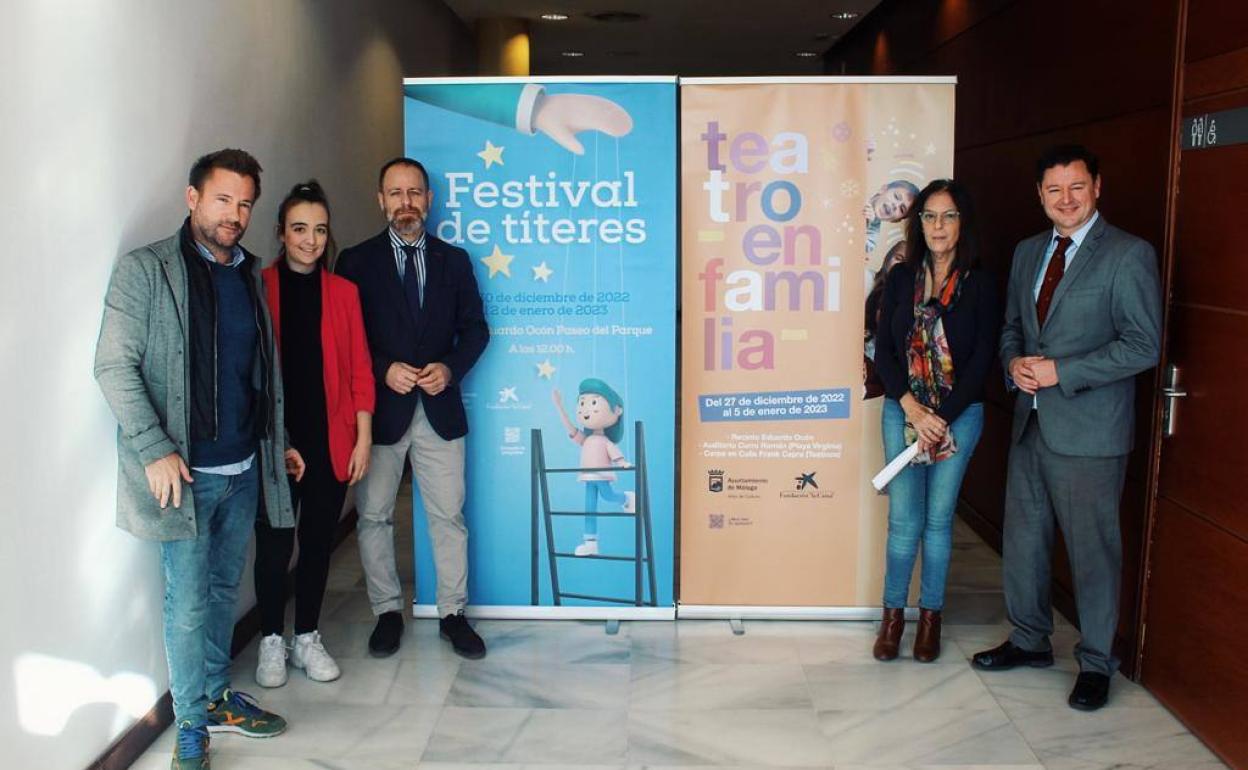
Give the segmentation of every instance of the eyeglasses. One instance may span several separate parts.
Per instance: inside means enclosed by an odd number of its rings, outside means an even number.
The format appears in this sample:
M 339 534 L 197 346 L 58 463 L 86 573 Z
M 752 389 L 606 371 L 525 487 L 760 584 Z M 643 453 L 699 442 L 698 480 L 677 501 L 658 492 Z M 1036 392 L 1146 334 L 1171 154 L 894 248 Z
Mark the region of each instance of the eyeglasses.
M 949 224 L 958 223 L 961 214 L 956 210 L 950 210 L 938 213 L 933 211 L 923 210 L 919 216 L 923 224 L 928 225 L 934 225 L 938 220 L 944 224 Z

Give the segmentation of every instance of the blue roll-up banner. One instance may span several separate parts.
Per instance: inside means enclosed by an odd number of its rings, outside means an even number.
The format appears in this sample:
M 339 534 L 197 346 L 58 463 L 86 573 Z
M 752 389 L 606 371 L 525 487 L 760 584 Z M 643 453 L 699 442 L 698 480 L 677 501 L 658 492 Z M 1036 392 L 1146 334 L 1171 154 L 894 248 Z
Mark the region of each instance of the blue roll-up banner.
M 467 503 L 470 613 L 492 617 L 672 618 L 673 564 L 676 294 L 676 86 L 674 78 L 595 79 L 406 79 L 404 92 L 405 154 L 426 164 L 434 197 L 428 228 L 435 236 L 466 249 L 473 262 L 491 330 L 490 346 L 462 383 L 470 428 L 467 440 Z M 434 616 L 434 566 L 419 496 L 415 496 L 416 614 Z

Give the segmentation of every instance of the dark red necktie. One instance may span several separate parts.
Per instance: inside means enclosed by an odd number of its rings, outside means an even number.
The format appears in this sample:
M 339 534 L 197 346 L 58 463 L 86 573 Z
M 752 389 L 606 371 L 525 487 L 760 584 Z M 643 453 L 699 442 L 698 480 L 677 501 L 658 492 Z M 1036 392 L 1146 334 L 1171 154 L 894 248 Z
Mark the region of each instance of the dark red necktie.
M 1071 237 L 1059 237 L 1056 248 L 1049 261 L 1036 301 L 1037 316 L 1039 324 L 1043 327 L 1056 288 L 1064 275 L 1066 252 L 1072 241 Z

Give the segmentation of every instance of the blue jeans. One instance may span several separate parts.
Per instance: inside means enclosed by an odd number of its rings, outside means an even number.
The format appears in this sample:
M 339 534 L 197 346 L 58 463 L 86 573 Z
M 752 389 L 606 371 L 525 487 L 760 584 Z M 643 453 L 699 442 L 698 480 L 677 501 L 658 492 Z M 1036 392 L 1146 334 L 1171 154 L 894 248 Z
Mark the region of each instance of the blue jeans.
M 206 721 L 208 700 L 219 697 L 228 686 L 234 618 L 238 589 L 255 520 L 259 492 L 258 461 L 248 471 L 232 476 L 191 472 L 198 534 L 194 539 L 171 541 L 161 543 L 162 566 L 165 580 L 164 632 L 175 718 L 178 723 L 189 720 L 193 725 Z
M 983 427 L 983 403 L 972 403 L 950 426 L 958 451 L 954 456 L 930 465 L 908 465 L 887 487 L 889 499 L 889 522 L 886 553 L 886 569 L 883 602 L 885 608 L 905 608 L 915 561 L 922 544 L 922 559 L 919 607 L 937 611 L 943 608 L 945 588 L 951 552 L 953 518 L 960 486 Z M 905 449 L 905 413 L 897 401 L 886 398 L 883 409 L 882 429 L 886 459 L 890 461 Z
M 584 534 L 588 536 L 596 536 L 598 531 L 598 517 L 595 515 L 598 509 L 598 501 L 599 497 L 612 504 L 623 504 L 626 499 L 624 493 L 616 491 L 609 481 L 601 480 L 585 482 L 585 505 L 584 509 L 587 514 L 584 524 Z

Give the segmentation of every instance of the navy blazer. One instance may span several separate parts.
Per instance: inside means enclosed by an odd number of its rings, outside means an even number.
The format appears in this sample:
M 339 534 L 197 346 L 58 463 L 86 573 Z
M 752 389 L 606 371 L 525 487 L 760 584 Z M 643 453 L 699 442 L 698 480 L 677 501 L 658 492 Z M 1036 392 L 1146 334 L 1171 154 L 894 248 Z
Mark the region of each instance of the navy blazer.
M 397 443 L 409 429 L 419 399 L 423 399 L 425 414 L 438 435 L 447 441 L 467 435 L 468 427 L 459 385 L 489 343 L 489 332 L 471 262 L 466 252 L 426 233 L 426 279 L 419 317 L 413 319 L 403 292 L 388 229 L 374 237 L 341 252 L 335 271 L 357 285 L 374 369 L 377 397 L 373 425 L 374 442 L 381 445 Z M 451 381 L 443 392 L 431 397 L 418 387 L 402 396 L 385 385 L 385 375 L 392 363 L 401 362 L 417 367 L 440 361 L 450 369 Z

